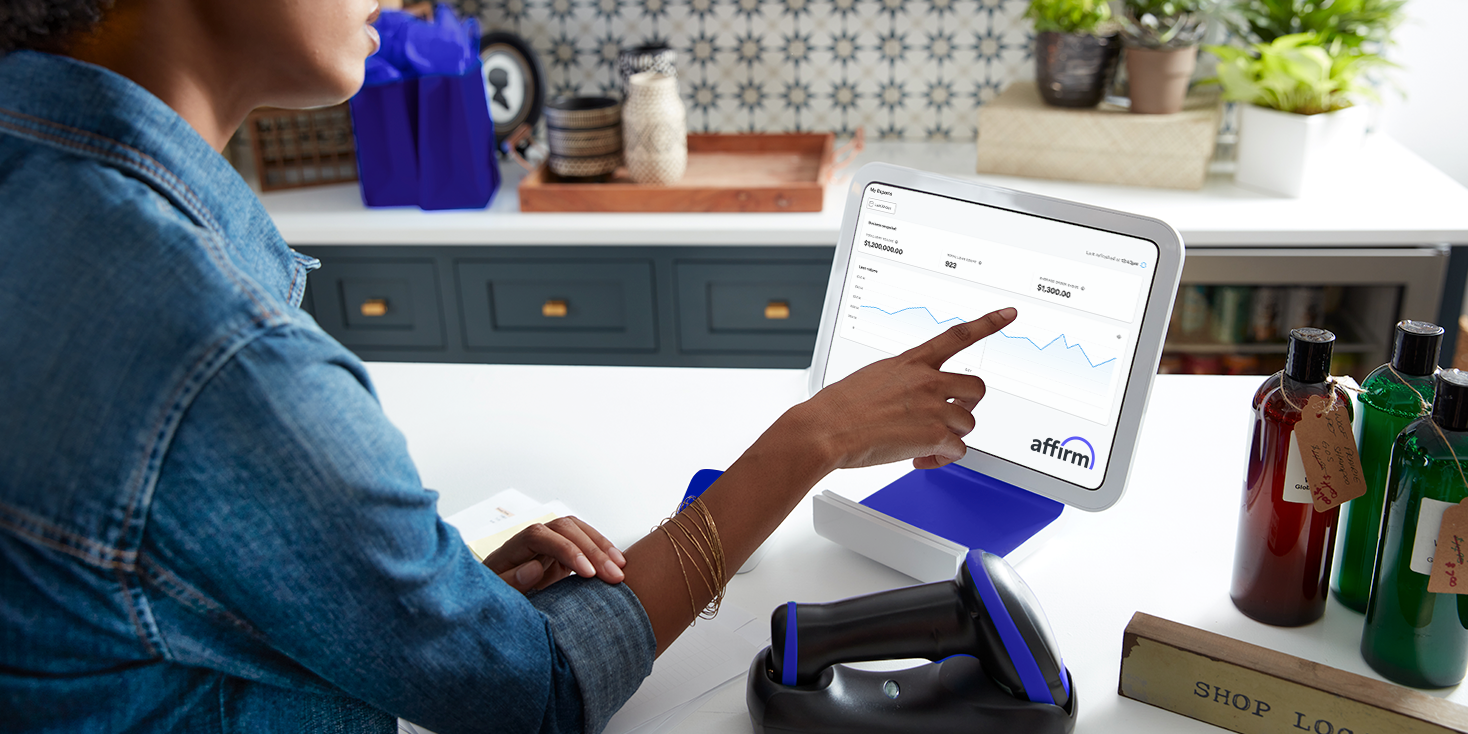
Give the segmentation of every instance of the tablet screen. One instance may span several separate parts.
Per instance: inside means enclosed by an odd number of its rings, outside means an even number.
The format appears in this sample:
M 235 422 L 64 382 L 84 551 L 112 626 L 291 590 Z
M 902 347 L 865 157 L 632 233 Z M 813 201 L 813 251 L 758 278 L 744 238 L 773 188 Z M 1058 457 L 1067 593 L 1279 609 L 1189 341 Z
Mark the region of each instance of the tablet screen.
M 974 412 L 978 426 L 964 439 L 971 448 L 1091 490 L 1103 483 L 1154 277 L 1159 248 L 1153 241 L 882 183 L 872 183 L 864 189 L 822 385 L 834 382 L 867 364 L 918 345 L 956 324 L 1007 306 L 1018 308 L 1016 322 L 949 359 L 943 370 L 982 376 L 988 392 Z

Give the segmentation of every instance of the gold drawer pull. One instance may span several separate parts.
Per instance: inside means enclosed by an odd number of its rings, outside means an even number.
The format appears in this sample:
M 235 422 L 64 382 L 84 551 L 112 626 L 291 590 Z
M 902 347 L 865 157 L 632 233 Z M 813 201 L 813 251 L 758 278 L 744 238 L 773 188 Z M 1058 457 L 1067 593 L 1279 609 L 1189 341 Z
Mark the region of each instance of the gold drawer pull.
M 549 318 L 562 318 L 567 316 L 568 312 L 568 301 L 563 299 L 549 299 L 542 305 L 542 316 Z
M 771 301 L 766 306 L 764 312 L 765 318 L 771 320 L 783 320 L 790 318 L 790 308 L 788 302 L 780 301 Z
M 372 317 L 379 317 L 384 316 L 387 312 L 388 305 L 386 299 L 375 298 L 365 300 L 360 307 L 360 312 L 363 316 Z

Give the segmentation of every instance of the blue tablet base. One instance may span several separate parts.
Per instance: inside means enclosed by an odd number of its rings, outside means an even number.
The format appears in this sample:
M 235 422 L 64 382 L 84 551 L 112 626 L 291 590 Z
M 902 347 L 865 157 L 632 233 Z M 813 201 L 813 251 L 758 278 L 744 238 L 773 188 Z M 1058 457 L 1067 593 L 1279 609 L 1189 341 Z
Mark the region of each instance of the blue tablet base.
M 971 549 L 981 549 L 1000 556 L 1005 556 L 1060 516 L 1063 504 L 966 468 L 951 464 L 937 469 L 912 471 L 862 501 L 862 505 Z

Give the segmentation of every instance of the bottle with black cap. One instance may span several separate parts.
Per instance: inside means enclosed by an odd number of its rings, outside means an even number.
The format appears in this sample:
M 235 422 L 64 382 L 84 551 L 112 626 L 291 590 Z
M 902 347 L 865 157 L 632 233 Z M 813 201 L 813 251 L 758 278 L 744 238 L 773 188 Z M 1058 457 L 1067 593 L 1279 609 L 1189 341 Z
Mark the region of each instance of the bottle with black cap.
M 1282 626 L 1299 626 L 1318 620 L 1324 613 L 1339 508 L 1316 513 L 1294 432 L 1309 398 L 1318 395 L 1334 402 L 1334 408 L 1351 411 L 1349 396 L 1328 379 L 1335 334 L 1323 329 L 1299 328 L 1291 330 L 1285 369 L 1268 378 L 1255 394 L 1253 431 L 1237 535 L 1231 593 L 1234 604 L 1249 617 L 1265 623 Z
M 1434 396 L 1434 381 L 1444 329 L 1438 325 L 1420 321 L 1405 320 L 1397 323 L 1391 361 L 1374 370 L 1363 383 L 1357 406 L 1361 413 L 1358 446 L 1367 493 L 1344 505 L 1333 591 L 1345 606 L 1360 612 L 1366 611 L 1373 574 L 1392 448 L 1399 433 L 1414 421 L 1428 413 Z
M 1427 592 L 1429 576 L 1445 511 L 1468 496 L 1468 373 L 1451 368 L 1438 373 L 1431 416 L 1412 422 L 1395 440 L 1386 492 L 1385 512 L 1373 586 L 1368 605 L 1361 647 L 1363 657 L 1380 675 L 1404 685 L 1433 688 L 1457 685 L 1468 671 L 1468 595 Z

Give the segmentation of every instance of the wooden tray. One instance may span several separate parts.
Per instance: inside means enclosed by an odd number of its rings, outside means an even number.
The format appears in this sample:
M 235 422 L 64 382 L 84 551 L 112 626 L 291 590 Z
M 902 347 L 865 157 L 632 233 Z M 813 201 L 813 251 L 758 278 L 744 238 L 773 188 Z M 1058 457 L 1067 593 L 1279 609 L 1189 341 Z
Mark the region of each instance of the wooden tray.
M 621 167 L 604 183 L 567 182 L 541 165 L 530 170 L 518 187 L 521 212 L 820 212 L 824 206 L 825 190 L 834 173 L 850 161 L 865 143 L 861 130 L 838 152 L 833 133 L 716 133 L 688 135 L 688 170 L 680 182 L 666 186 L 633 183 Z M 517 155 L 523 166 L 531 167 Z

